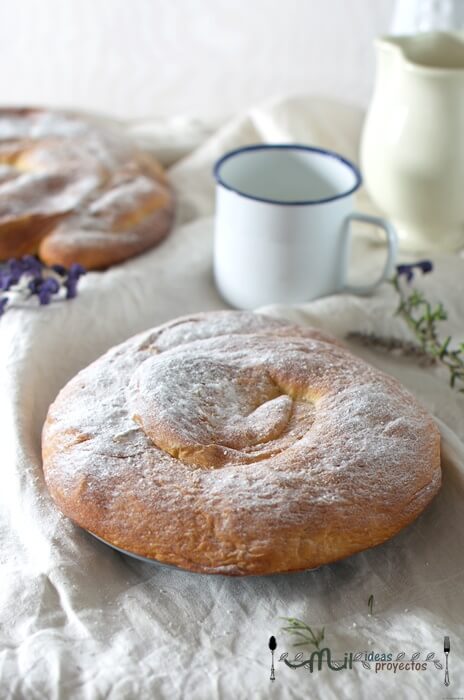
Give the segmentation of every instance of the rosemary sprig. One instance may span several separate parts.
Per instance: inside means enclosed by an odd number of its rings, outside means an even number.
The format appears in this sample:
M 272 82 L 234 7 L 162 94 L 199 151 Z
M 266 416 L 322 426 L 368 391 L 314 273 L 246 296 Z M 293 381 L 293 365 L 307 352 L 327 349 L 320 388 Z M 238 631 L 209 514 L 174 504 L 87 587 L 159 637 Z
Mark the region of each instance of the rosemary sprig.
M 439 323 L 447 319 L 447 313 L 442 303 L 432 305 L 418 289 L 411 289 L 409 286 L 414 277 L 414 270 L 419 268 L 424 274 L 432 271 L 433 267 L 431 261 L 421 261 L 413 264 L 405 264 L 397 266 L 396 273 L 389 281 L 398 295 L 399 299 L 395 314 L 401 317 L 412 331 L 414 338 L 413 342 L 391 337 L 383 337 L 375 334 L 354 331 L 347 334 L 347 338 L 360 342 L 364 345 L 384 349 L 393 354 L 414 357 L 422 366 L 433 365 L 440 365 L 446 368 L 449 374 L 450 386 L 464 393 L 464 342 L 453 344 L 451 335 L 440 340 Z
M 391 283 L 399 297 L 399 303 L 395 313 L 402 317 L 412 331 L 421 350 L 436 363 L 440 364 L 448 369 L 451 387 L 457 388 L 460 392 L 464 392 L 464 342 L 452 347 L 452 339 L 449 335 L 442 341 L 439 336 L 438 324 L 447 319 L 447 313 L 442 303 L 432 305 L 417 288 L 409 291 L 408 287 L 414 276 L 414 268 L 420 269 L 424 273 L 430 272 L 433 268 L 430 261 L 422 261 L 411 265 L 399 265 Z M 406 286 L 403 281 L 402 277 L 406 278 Z
M 293 646 L 301 646 L 310 645 L 315 646 L 317 650 L 324 638 L 325 627 L 314 631 L 309 625 L 298 619 L 291 617 L 283 617 L 279 619 L 283 619 L 289 624 L 281 629 L 284 631 L 293 635 L 299 640 L 294 643 Z

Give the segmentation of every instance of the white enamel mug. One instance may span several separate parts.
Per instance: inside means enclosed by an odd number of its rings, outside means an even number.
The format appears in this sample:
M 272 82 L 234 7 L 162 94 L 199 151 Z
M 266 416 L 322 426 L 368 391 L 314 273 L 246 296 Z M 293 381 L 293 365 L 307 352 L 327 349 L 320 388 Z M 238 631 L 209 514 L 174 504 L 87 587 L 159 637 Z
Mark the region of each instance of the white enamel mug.
M 394 229 L 385 219 L 353 211 L 353 195 L 362 183 L 360 172 L 352 162 L 334 152 L 298 144 L 261 144 L 241 148 L 227 153 L 215 164 L 214 175 L 217 183 L 214 252 L 214 275 L 219 292 L 231 306 L 243 309 L 274 303 L 296 303 L 343 291 L 361 294 L 370 293 L 392 273 L 396 255 L 397 241 Z M 346 285 L 351 220 L 371 223 L 385 230 L 387 241 L 386 261 L 382 274 L 374 283 L 356 287 Z

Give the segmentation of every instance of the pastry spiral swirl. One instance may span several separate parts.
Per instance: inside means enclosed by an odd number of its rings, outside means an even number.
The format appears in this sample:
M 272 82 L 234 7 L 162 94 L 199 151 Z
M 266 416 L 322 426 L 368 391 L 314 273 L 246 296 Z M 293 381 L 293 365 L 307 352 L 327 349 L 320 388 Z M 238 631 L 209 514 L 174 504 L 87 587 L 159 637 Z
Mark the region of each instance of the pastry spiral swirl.
M 45 263 L 66 265 L 79 263 L 90 269 L 104 268 L 140 253 L 158 243 L 170 231 L 174 213 L 173 194 L 161 167 L 153 157 L 139 150 L 120 132 L 71 113 L 36 109 L 0 109 L 0 260 L 27 254 L 38 254 Z
M 67 384 L 49 410 L 43 433 L 44 474 L 50 493 L 63 512 L 87 530 L 122 550 L 199 572 L 235 574 L 264 574 L 313 568 L 383 542 L 416 518 L 440 489 L 439 432 L 425 409 L 395 380 L 357 358 L 332 339 L 315 330 L 292 325 L 248 312 L 213 312 L 176 320 L 133 338 L 106 353 Z

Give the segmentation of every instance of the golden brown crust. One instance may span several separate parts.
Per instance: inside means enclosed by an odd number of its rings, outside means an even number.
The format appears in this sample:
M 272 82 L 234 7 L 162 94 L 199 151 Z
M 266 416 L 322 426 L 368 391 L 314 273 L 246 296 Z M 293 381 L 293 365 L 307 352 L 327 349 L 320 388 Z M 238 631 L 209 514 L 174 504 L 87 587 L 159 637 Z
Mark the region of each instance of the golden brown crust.
M 33 109 L 0 109 L 0 260 L 36 252 L 48 264 L 58 263 L 67 266 L 76 262 L 90 269 L 101 269 L 138 254 L 157 244 L 171 229 L 174 216 L 174 196 L 161 166 L 151 155 L 141 152 L 118 131 L 100 126 L 73 113 Z
M 46 483 L 57 505 L 75 522 L 117 548 L 194 571 L 234 575 L 265 574 L 313 568 L 386 541 L 416 518 L 439 490 L 441 480 L 439 433 L 430 415 L 396 380 L 367 365 L 320 331 L 287 324 L 247 312 L 216 312 L 179 319 L 142 334 L 109 351 L 68 383 L 50 408 L 43 432 L 43 458 Z

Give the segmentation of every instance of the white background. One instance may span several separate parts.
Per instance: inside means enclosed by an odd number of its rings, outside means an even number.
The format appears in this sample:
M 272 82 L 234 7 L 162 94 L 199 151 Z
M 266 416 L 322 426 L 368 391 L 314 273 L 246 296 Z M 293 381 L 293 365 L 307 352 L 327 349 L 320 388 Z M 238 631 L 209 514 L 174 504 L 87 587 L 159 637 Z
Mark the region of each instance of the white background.
M 394 0 L 0 0 L 0 101 L 4 104 L 43 104 L 53 106 L 70 106 L 107 112 L 122 117 L 138 117 L 180 114 L 213 118 L 229 115 L 265 99 L 288 94 L 307 93 L 329 96 L 362 105 L 367 104 L 372 86 L 375 59 L 372 44 L 373 37 L 390 29 Z

